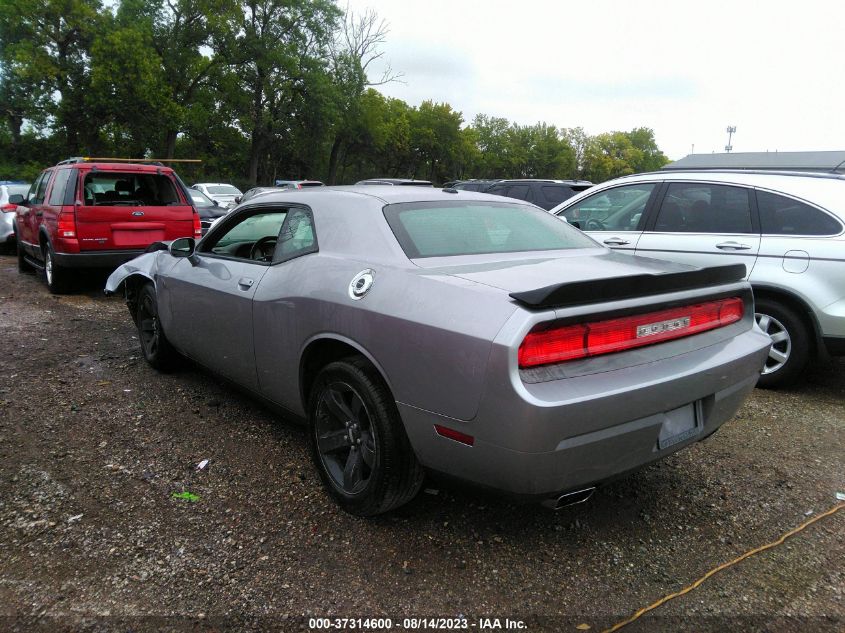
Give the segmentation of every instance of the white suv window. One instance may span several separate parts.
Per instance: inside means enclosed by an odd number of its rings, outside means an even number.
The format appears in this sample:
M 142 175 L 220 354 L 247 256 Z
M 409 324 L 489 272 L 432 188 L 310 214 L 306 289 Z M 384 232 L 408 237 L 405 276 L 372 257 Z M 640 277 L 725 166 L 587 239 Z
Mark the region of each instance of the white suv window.
M 701 183 L 671 183 L 661 204 L 654 230 L 660 232 L 674 232 L 740 234 L 752 233 L 751 210 L 749 198 L 749 190 L 739 187 Z
M 577 204 L 566 209 L 562 214 L 570 223 L 586 231 L 637 231 L 650 196 L 657 183 L 639 183 L 608 189 L 585 198 Z

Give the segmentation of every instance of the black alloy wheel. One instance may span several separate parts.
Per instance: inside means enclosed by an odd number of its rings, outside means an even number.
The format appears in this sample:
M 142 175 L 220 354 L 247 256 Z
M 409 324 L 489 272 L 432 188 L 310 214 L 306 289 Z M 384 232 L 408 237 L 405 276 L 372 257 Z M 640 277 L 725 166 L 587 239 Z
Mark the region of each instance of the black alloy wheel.
M 328 492 L 345 511 L 358 516 L 370 516 L 386 512 L 407 503 L 418 493 L 425 475 L 411 447 L 393 397 L 378 370 L 364 357 L 355 356 L 328 364 L 319 372 L 310 391 L 309 404 L 309 431 L 312 459 Z
M 317 404 L 315 427 L 317 447 L 325 468 L 334 485 L 348 495 L 355 495 L 364 489 L 371 478 L 376 461 L 376 453 L 373 426 L 368 412 L 361 397 L 352 386 L 344 382 L 338 381 L 326 386 L 322 392 Z
M 146 361 L 153 367 L 161 371 L 166 371 L 175 367 L 178 355 L 167 339 L 162 329 L 158 316 L 157 302 L 154 285 L 147 284 L 139 291 L 135 316 L 141 348 Z

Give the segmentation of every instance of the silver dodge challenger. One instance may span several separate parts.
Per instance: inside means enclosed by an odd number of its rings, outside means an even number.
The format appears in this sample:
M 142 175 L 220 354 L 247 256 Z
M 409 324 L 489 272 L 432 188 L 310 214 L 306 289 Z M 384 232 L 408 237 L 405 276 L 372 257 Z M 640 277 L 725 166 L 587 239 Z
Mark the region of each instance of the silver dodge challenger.
M 666 456 L 713 433 L 734 414 L 757 383 L 771 340 L 755 326 L 753 299 L 742 265 L 701 268 L 615 253 L 542 210 L 522 202 L 466 191 L 371 186 L 317 188 L 268 194 L 244 204 L 220 220 L 197 244 L 191 237 L 153 245 L 147 253 L 119 267 L 107 280 L 106 293 L 123 292 L 137 327 L 144 357 L 156 369 L 167 370 L 183 355 L 253 393 L 289 418 L 307 422 L 314 463 L 330 495 L 348 512 L 364 516 L 387 512 L 417 495 L 426 469 L 558 508 L 587 499 L 596 485 Z

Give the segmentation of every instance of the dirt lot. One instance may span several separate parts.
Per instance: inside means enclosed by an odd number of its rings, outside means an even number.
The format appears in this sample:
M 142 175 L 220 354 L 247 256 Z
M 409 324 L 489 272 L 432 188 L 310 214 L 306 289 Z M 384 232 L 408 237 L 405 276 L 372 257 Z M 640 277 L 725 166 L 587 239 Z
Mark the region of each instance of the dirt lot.
M 13 257 L 0 257 L 0 593 L 0 630 L 309 630 L 308 616 L 393 618 L 393 629 L 401 628 L 403 617 L 467 617 L 469 630 L 484 630 L 485 618 L 522 620 L 527 631 L 601 630 L 747 550 L 767 542 L 836 504 L 835 493 L 845 488 L 845 361 L 816 368 L 800 388 L 780 393 L 757 390 L 735 419 L 710 439 L 597 492 L 590 502 L 555 513 L 533 505 L 516 505 L 432 480 L 418 499 L 394 514 L 367 521 L 345 515 L 328 501 L 308 460 L 304 430 L 280 419 L 204 371 L 190 367 L 174 375 L 157 375 L 141 358 L 134 330 L 122 300 L 101 296 L 102 278 L 89 279 L 77 294 L 54 298 L 35 275 L 18 275 Z M 696 590 L 656 610 L 623 630 L 844 630 L 845 615 L 845 513 L 824 518 L 780 546 L 717 574 Z M 199 496 L 196 502 L 172 498 L 185 490 Z

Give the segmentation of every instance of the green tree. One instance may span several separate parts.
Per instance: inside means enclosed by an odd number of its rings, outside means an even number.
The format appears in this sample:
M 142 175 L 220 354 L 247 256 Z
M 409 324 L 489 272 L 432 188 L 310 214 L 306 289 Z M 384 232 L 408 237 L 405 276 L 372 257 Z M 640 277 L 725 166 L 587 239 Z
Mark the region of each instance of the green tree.
M 99 132 L 99 123 L 94 106 L 89 100 L 90 76 L 89 60 L 92 43 L 100 31 L 107 13 L 99 0 L 0 0 L 0 38 L 3 58 L 13 69 L 12 77 L 33 89 L 32 98 L 43 100 L 37 105 L 52 122 L 52 128 L 61 135 L 65 149 L 69 154 L 77 154 L 83 146 L 90 147 L 96 145 Z
M 231 71 L 237 80 L 237 90 L 229 98 L 235 102 L 238 126 L 249 137 L 250 145 L 246 178 L 253 184 L 258 181 L 260 165 L 268 163 L 268 153 L 274 143 L 287 145 L 291 143 L 294 129 L 303 126 L 303 109 L 308 102 L 307 93 L 327 68 L 328 46 L 340 15 L 334 3 L 329 0 L 244 0 L 242 13 L 237 19 L 235 30 L 238 34 L 234 48 L 234 65 Z

